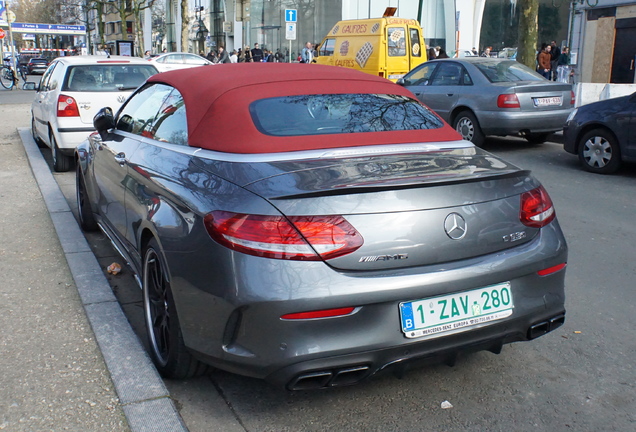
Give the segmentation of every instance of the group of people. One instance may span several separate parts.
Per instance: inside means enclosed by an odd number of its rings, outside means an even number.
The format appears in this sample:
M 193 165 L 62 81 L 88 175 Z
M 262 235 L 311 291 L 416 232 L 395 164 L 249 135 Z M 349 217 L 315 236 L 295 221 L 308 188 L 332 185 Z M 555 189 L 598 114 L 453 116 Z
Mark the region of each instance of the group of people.
M 232 63 L 255 62 L 284 62 L 284 55 L 277 49 L 276 53 L 266 49 L 261 49 L 257 42 L 251 50 L 249 46 L 247 46 L 243 49 L 233 50 L 229 55 L 223 46 L 219 46 L 218 50 L 211 50 L 207 55 L 199 54 L 214 63 Z
M 570 68 L 570 59 L 569 48 L 565 47 L 561 50 L 554 40 L 549 44 L 543 43 L 537 57 L 537 72 L 549 80 L 564 82 L 569 82 Z
M 445 50 L 439 46 L 435 46 L 437 47 L 428 47 L 427 54 L 428 61 L 429 60 L 438 59 L 449 58 L 449 57 Z

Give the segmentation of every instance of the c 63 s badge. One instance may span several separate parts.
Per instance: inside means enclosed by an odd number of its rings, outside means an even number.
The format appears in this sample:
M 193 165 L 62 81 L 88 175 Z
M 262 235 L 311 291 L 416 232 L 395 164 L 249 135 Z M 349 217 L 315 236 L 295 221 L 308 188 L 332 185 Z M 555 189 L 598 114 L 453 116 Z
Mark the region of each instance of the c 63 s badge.
M 384 261 L 401 260 L 408 259 L 408 254 L 391 254 L 387 255 L 369 256 L 360 257 L 359 262 L 371 262 Z

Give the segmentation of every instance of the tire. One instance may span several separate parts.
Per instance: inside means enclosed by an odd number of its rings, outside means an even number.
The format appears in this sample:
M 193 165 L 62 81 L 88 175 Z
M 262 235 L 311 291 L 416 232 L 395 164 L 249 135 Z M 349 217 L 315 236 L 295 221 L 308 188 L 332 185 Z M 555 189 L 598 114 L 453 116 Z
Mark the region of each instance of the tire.
M 476 118 L 472 112 L 468 111 L 462 111 L 454 118 L 453 126 L 462 137 L 465 140 L 471 141 L 475 146 L 480 147 L 484 144 L 485 137 Z
M 167 268 L 163 255 L 157 242 L 153 237 L 144 250 L 143 257 L 142 280 L 144 315 L 146 326 L 149 346 L 150 356 L 160 374 L 165 378 L 178 379 L 185 379 L 205 373 L 211 368 L 200 362 L 191 355 L 185 346 L 182 335 L 173 295 L 166 272 Z
M 550 135 L 550 133 L 530 133 L 525 136 L 525 138 L 529 143 L 534 144 L 540 144 L 545 143 Z
M 37 133 L 35 120 L 33 115 L 32 118 L 31 130 L 32 136 L 39 148 L 45 148 L 46 144 L 40 139 Z
M 12 89 L 14 85 L 14 81 L 12 72 L 10 68 L 6 67 L 0 67 L 0 84 L 6 89 L 12 90 L 10 89 Z
M 604 129 L 595 129 L 586 133 L 579 142 L 578 149 L 579 159 L 583 168 L 587 171 L 600 174 L 608 174 L 616 172 L 620 166 L 621 162 L 621 157 L 620 148 L 616 139 L 612 133 Z
M 81 168 L 78 162 L 76 170 L 76 192 L 78 211 L 79 222 L 83 230 L 89 232 L 98 230 L 98 226 L 91 208 L 89 199 L 86 188 L 85 182 Z
M 52 131 L 49 136 L 51 147 L 53 163 L 53 168 L 55 172 L 66 172 L 70 170 L 72 166 L 73 162 L 72 158 L 61 153 L 54 136 Z

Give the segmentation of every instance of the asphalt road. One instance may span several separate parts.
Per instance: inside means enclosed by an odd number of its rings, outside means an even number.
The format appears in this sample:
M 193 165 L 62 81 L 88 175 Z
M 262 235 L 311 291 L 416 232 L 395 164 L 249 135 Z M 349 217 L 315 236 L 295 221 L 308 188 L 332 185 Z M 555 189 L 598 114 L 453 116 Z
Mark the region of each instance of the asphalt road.
M 582 171 L 575 156 L 565 153 L 558 141 L 533 146 L 518 138 L 488 138 L 485 149 L 533 172 L 543 183 L 556 205 L 558 217 L 570 247 L 566 281 L 566 324 L 552 333 L 531 342 L 506 345 L 501 354 L 479 353 L 462 358 L 454 367 L 435 365 L 410 370 L 400 379 L 391 375 L 379 376 L 357 386 L 323 391 L 289 393 L 276 389 L 261 381 L 220 372 L 188 381 L 165 381 L 190 431 L 376 431 L 636 431 L 636 373 L 633 360 L 636 355 L 636 292 L 634 285 L 636 246 L 636 227 L 633 223 L 636 166 L 629 166 L 612 176 L 599 176 Z M 133 327 L 143 340 L 140 293 L 126 269 L 118 276 L 109 275 L 109 280 Z M 121 260 L 100 235 L 90 235 L 89 240 L 103 268 L 112 262 Z M 67 173 L 54 175 L 68 200 L 74 201 L 74 174 Z M 449 401 L 453 408 L 442 409 L 444 401 Z

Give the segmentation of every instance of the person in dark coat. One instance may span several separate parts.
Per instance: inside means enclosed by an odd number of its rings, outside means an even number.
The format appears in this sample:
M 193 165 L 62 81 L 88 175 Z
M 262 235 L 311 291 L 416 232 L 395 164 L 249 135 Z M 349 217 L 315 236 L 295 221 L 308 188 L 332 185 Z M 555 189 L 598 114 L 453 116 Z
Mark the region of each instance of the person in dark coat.
M 262 49 L 259 48 L 259 44 L 255 42 L 254 47 L 251 51 L 251 55 L 253 63 L 254 62 L 262 62 L 262 61 L 264 57 Z
M 219 58 L 218 63 L 229 63 L 231 62 L 229 56 L 229 55 L 223 46 L 219 46 L 219 50 L 218 55 Z

